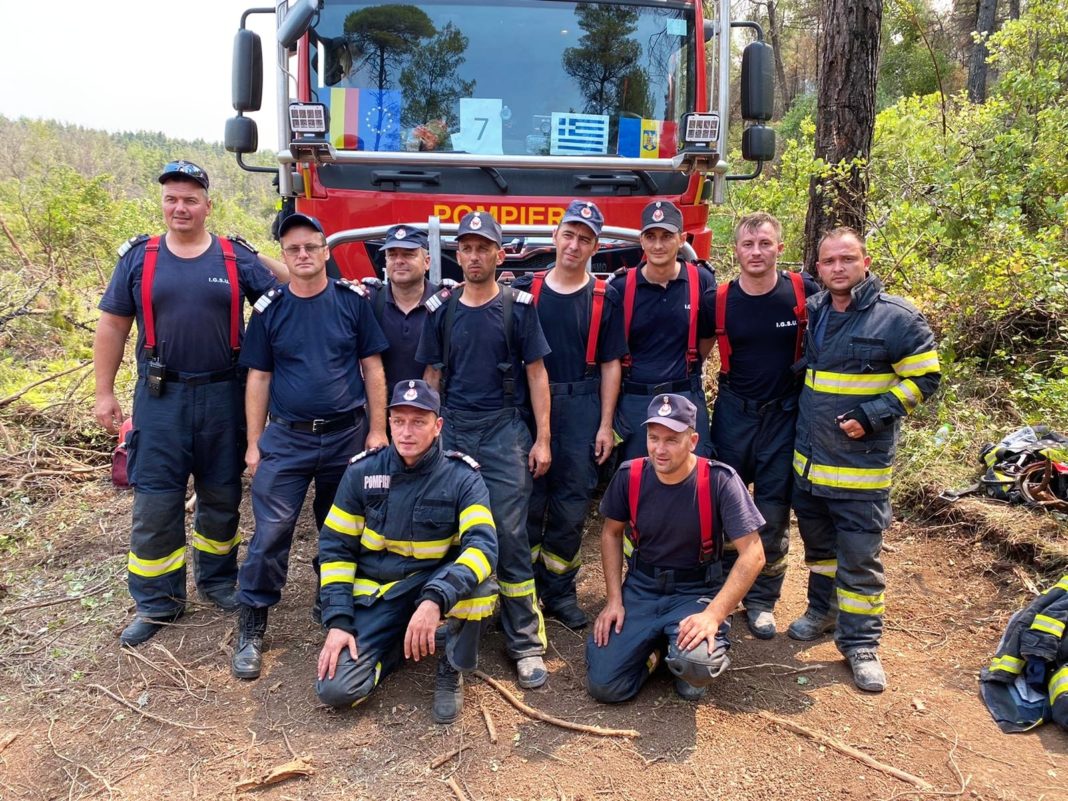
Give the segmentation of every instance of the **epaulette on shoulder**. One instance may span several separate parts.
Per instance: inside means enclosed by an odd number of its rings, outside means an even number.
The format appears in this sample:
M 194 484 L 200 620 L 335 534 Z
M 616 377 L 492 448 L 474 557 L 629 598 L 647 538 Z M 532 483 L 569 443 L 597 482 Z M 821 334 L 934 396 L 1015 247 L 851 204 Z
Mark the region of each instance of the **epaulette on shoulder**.
M 243 247 L 254 255 L 258 255 L 258 250 L 244 238 L 237 234 L 232 233 L 226 236 L 230 241 Z
M 461 282 L 457 282 L 455 279 L 449 278 L 443 278 L 441 281 L 441 286 L 445 288 L 454 288 L 460 285 Z
M 513 287 L 513 292 L 514 302 L 525 305 L 533 305 L 533 295 L 527 291 L 515 289 Z
M 445 304 L 453 292 L 452 288 L 447 287 L 440 290 L 429 298 L 424 304 L 425 309 L 432 313 Z
M 384 282 L 376 276 L 370 276 L 361 279 L 361 283 L 376 290 L 380 289 L 384 286 Z
M 352 282 L 347 279 L 341 278 L 343 279 L 336 279 L 335 283 L 338 287 L 347 289 L 365 298 L 369 298 L 369 291 L 362 283 Z
M 373 447 L 375 448 L 366 449 L 356 454 L 349 460 L 349 464 L 353 464 L 367 457 L 375 454 L 383 450 L 384 446 Z
M 130 238 L 121 244 L 117 250 L 118 255 L 120 258 L 126 255 L 134 247 L 148 241 L 151 237 L 146 234 L 140 234 Z
M 282 291 L 280 287 L 276 287 L 269 290 L 260 296 L 253 306 L 253 313 L 262 313 L 276 300 L 282 295 Z
M 446 450 L 443 455 L 448 458 L 461 461 L 463 462 L 476 471 L 480 470 L 480 464 L 473 458 L 467 454 L 459 451 L 451 450 Z

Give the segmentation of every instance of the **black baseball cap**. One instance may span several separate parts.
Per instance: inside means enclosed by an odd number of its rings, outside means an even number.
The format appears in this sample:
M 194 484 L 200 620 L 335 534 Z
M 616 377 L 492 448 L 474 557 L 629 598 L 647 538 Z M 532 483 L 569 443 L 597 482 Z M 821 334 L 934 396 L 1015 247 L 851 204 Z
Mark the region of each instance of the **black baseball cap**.
M 668 201 L 654 201 L 644 208 L 641 215 L 642 233 L 650 229 L 660 228 L 673 233 L 681 232 L 683 224 L 682 213 L 675 205 Z
M 593 231 L 595 237 L 599 237 L 604 224 L 603 214 L 596 204 L 590 201 L 573 200 L 567 207 L 561 220 L 561 224 L 566 223 L 580 223 L 585 225 Z
M 491 213 L 483 211 L 473 211 L 465 215 L 460 221 L 456 239 L 469 234 L 480 236 L 494 242 L 499 246 L 502 244 L 502 234 L 501 227 Z
M 425 380 L 418 379 L 398 382 L 393 389 L 392 398 L 389 408 L 404 406 L 416 408 L 434 412 L 436 415 L 440 415 L 440 397 L 437 391 L 430 387 Z
M 299 213 L 293 213 L 283 219 L 278 230 L 278 237 L 279 239 L 291 229 L 298 226 L 308 227 L 312 228 L 325 236 L 325 232 L 321 224 L 318 219 L 312 216 Z
M 410 249 L 415 249 L 419 248 L 428 249 L 428 238 L 426 232 L 406 225 L 395 225 L 387 231 L 386 238 L 383 249 L 395 248 Z
M 665 394 L 654 397 L 647 410 L 648 417 L 642 425 L 653 423 L 661 424 L 674 431 L 681 432 L 696 428 L 697 410 L 695 405 L 686 397 L 676 394 Z
M 209 190 L 209 179 L 206 171 L 194 163 L 184 160 L 167 162 L 158 178 L 160 185 L 172 180 L 186 179 L 194 181 L 201 185 L 205 190 Z

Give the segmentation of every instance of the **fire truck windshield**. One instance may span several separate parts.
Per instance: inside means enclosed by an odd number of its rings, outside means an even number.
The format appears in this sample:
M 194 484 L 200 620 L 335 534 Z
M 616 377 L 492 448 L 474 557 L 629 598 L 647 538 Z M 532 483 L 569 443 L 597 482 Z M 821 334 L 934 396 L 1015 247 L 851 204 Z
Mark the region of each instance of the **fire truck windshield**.
M 664 158 L 675 156 L 677 120 L 694 106 L 694 6 L 671 2 L 644 4 L 547 2 L 543 0 L 434 0 L 417 5 L 326 2 L 310 35 L 310 97 L 329 106 L 329 139 L 338 150 L 433 151 L 504 155 L 585 155 Z

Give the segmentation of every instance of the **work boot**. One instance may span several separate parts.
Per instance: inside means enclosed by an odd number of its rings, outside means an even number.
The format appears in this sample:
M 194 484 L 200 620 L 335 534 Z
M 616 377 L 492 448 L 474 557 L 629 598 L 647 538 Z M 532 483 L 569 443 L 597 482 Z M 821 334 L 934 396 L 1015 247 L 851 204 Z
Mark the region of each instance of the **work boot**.
M 463 699 L 463 677 L 451 664 L 444 654 L 439 659 L 437 667 L 432 712 L 433 721 L 438 724 L 450 724 L 456 721 L 462 709 Z
M 679 677 L 675 677 L 674 682 L 675 692 L 682 700 L 694 702 L 702 699 L 707 694 L 707 687 L 700 687 L 693 685 Z
M 529 656 L 521 658 L 517 661 L 518 681 L 518 687 L 525 689 L 532 689 L 540 687 L 546 682 L 548 675 L 543 658 L 539 656 Z
M 260 676 L 262 661 L 263 639 L 266 630 L 268 617 L 268 608 L 256 608 L 242 605 L 237 629 L 238 637 L 236 649 L 232 659 L 232 672 L 235 677 L 243 679 L 255 679 Z
M 834 631 L 837 620 L 837 615 L 832 613 L 821 615 L 808 607 L 802 616 L 790 624 L 787 631 L 788 636 L 796 640 L 805 641 L 815 640 L 827 633 Z
M 225 586 L 208 591 L 200 591 L 202 597 L 213 604 L 225 613 L 232 613 L 238 611 L 241 606 L 236 596 L 236 587 L 232 585 L 230 586 Z
M 871 649 L 867 650 L 857 650 L 846 656 L 852 670 L 855 684 L 861 690 L 876 693 L 884 691 L 886 686 L 886 676 L 876 650 Z
M 544 602 L 544 610 L 546 614 L 558 620 L 564 625 L 570 629 L 576 630 L 584 628 L 588 625 L 588 618 L 579 605 L 574 592 Z
M 149 640 L 167 624 L 175 621 L 184 614 L 184 610 L 180 610 L 173 614 L 156 618 L 137 615 L 131 623 L 126 626 L 120 635 L 120 644 L 130 647 L 135 647 Z
M 766 640 L 772 639 L 777 632 L 776 622 L 772 611 L 759 609 L 746 609 L 746 616 L 749 629 L 754 636 L 759 639 Z

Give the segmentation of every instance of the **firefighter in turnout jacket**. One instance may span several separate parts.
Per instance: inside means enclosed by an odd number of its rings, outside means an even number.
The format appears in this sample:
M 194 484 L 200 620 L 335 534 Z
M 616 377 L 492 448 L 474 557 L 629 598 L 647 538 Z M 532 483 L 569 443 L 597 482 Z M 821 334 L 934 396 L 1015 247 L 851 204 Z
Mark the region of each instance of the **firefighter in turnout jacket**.
M 837 648 L 849 661 L 858 688 L 876 693 L 885 689 L 885 675 L 877 654 L 884 610 L 884 573 L 880 558 L 883 531 L 891 521 L 889 491 L 900 420 L 935 392 L 941 376 L 934 337 L 924 317 L 904 299 L 884 293 L 881 282 L 869 273 L 870 260 L 861 237 L 850 228 L 836 228 L 823 236 L 818 247 L 818 271 L 827 290 L 808 299 L 808 329 L 805 342 L 806 375 L 800 399 L 794 457 L 795 484 L 793 503 L 809 569 L 808 608 L 787 630 L 792 639 L 811 640 L 834 629 Z

